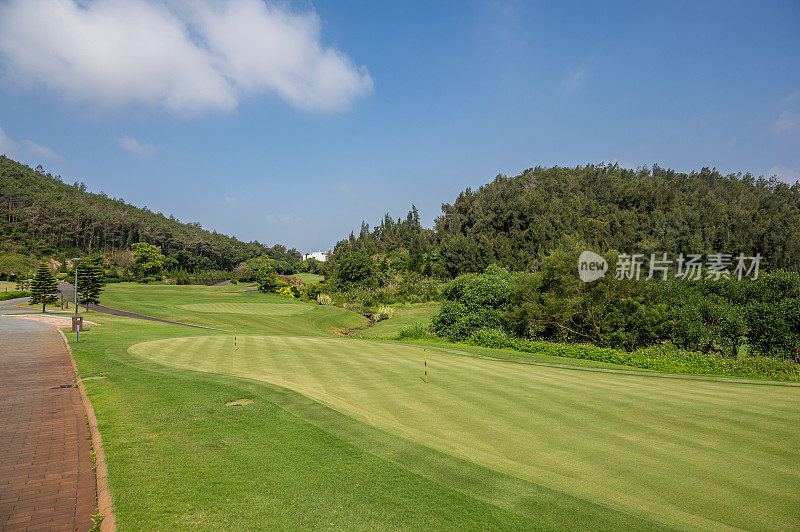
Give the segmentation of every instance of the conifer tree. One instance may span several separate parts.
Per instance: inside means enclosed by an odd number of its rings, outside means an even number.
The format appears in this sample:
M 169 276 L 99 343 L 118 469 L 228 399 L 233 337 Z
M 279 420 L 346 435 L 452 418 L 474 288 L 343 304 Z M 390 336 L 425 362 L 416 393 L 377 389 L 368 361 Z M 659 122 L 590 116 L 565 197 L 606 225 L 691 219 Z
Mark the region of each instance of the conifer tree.
M 32 292 L 31 303 L 36 304 L 42 304 L 43 313 L 46 309 L 46 304 L 50 303 L 52 304 L 57 303 L 58 285 L 56 280 L 46 263 L 42 262 L 36 274 L 31 283 L 31 290 Z
M 87 261 L 78 267 L 78 287 L 81 303 L 85 306 L 89 304 L 99 304 L 99 298 L 102 288 L 104 273 L 102 267 L 94 261 Z

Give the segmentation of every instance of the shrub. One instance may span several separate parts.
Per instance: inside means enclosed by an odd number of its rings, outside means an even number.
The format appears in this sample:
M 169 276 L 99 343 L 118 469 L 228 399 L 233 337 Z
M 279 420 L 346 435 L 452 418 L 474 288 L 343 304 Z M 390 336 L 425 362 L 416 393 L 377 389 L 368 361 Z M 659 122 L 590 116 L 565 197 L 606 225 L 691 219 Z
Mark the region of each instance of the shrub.
M 323 294 L 327 288 L 327 285 L 324 283 L 316 283 L 318 284 L 307 285 L 304 289 L 307 296 L 309 300 L 317 300 L 318 296 Z
M 329 295 L 325 294 L 319 294 L 316 299 L 318 304 L 321 305 L 333 305 L 333 300 Z
M 485 308 L 501 308 L 505 306 L 511 293 L 511 274 L 505 269 L 493 265 L 486 268 L 484 274 L 468 274 L 460 276 L 448 284 L 441 293 L 444 300 L 457 301 L 470 309 Z
M 442 292 L 442 298 L 445 300 L 440 310 L 432 319 L 432 329 L 435 334 L 454 341 L 460 341 L 468 338 L 478 329 L 506 329 L 506 324 L 503 311 L 510 297 L 512 275 L 505 269 L 495 266 L 489 266 L 482 275 L 469 274 L 460 276 L 447 285 Z
M 473 332 L 483 328 L 503 329 L 505 324 L 503 316 L 499 309 L 483 307 L 471 308 L 458 301 L 444 301 L 438 313 L 433 316 L 431 326 L 434 333 L 441 337 L 454 341 L 460 341 L 469 338 Z
M 369 256 L 359 252 L 351 252 L 336 260 L 334 274 L 336 285 L 344 287 L 352 285 L 365 286 L 375 286 L 376 280 L 373 274 L 375 269 L 374 260 Z
M 277 291 L 281 286 L 281 282 L 277 278 L 274 270 L 268 266 L 264 266 L 258 270 L 256 277 L 256 281 L 258 285 L 258 290 L 265 293 L 272 293 Z M 286 286 L 286 283 L 282 284 Z
M 292 290 L 292 287 L 288 285 L 284 286 L 279 287 L 276 292 L 279 295 L 287 297 L 294 298 L 295 296 Z
M 765 355 L 791 358 L 800 361 L 800 276 L 797 272 L 777 271 L 764 274 L 747 285 L 747 301 L 743 313 L 747 328 L 747 340 L 756 350 Z
M 397 339 L 407 340 L 432 339 L 436 337 L 429 331 L 427 327 L 421 324 L 413 324 L 405 327 L 400 330 L 397 335 Z
M 66 279 L 68 275 L 66 272 L 61 272 L 56 274 L 56 279 L 61 280 L 63 280 L 62 281 Z
M 499 349 L 514 349 L 518 347 L 518 340 L 508 334 L 504 331 L 499 329 L 482 328 L 473 332 L 469 339 L 468 343 L 478 346 Z
M 378 308 L 378 309 L 375 315 L 376 321 L 382 321 L 390 319 L 394 316 L 394 309 L 388 306 L 382 306 Z
M 0 301 L 25 297 L 29 297 L 33 294 L 30 290 L 18 291 L 14 290 L 16 291 L 0 292 Z
M 138 282 L 142 284 L 147 284 L 155 282 L 157 280 L 155 277 L 151 277 L 150 276 L 146 277 L 140 278 Z

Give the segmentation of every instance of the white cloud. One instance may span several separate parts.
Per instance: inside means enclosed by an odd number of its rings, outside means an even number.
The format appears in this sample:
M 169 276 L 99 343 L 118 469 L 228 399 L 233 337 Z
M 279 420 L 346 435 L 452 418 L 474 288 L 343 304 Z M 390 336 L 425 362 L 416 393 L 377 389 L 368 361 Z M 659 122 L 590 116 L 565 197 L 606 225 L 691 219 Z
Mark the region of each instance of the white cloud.
M 780 180 L 789 183 L 793 183 L 796 181 L 800 181 L 800 172 L 792 168 L 780 165 L 776 165 L 778 166 L 774 166 L 767 171 L 767 177 L 777 176 Z
M 780 132 L 789 131 L 800 130 L 800 114 L 785 110 L 778 118 L 773 126 L 775 130 Z
M 585 82 L 586 74 L 585 69 L 579 68 L 568 74 L 564 84 L 567 91 L 572 91 L 576 90 L 582 86 Z
M 17 150 L 17 146 L 5 133 L 1 126 L 0 128 L 0 154 L 4 154 L 10 156 Z
M 147 143 L 138 141 L 138 140 L 126 135 L 124 135 L 117 140 L 118 144 L 128 151 L 138 156 L 152 156 L 155 152 L 155 148 L 151 145 Z
M 271 214 L 267 214 L 266 219 L 268 223 L 288 224 L 299 223 L 303 222 L 302 218 L 294 216 L 286 215 L 278 216 Z
M 238 199 L 235 197 L 230 196 L 224 193 L 223 194 L 223 199 L 226 205 L 230 206 L 234 206 L 238 204 Z
M 320 21 L 313 12 L 295 13 L 284 7 L 257 0 L 234 0 L 224 3 L 212 0 L 155 2 L 148 0 L 13 0 L 0 6 L 0 50 L 7 75 L 23 83 L 40 84 L 71 99 L 107 105 L 143 105 L 183 113 L 233 110 L 242 97 L 260 94 L 276 94 L 298 108 L 314 110 L 339 110 L 372 89 L 372 79 L 364 67 L 358 67 L 344 54 L 320 43 Z
M 795 101 L 800 100 L 800 90 L 796 90 L 791 93 L 781 100 L 782 104 L 787 105 L 794 102 Z
M 25 140 L 17 142 L 8 137 L 0 126 L 0 154 L 4 154 L 10 157 L 19 158 L 25 158 L 34 157 L 37 163 L 42 162 L 42 159 L 53 161 L 64 161 L 63 157 L 50 148 L 46 146 L 36 143 L 30 140 Z
M 25 151 L 31 155 L 35 156 L 35 157 L 58 161 L 63 161 L 63 157 L 62 157 L 49 147 L 35 143 L 29 140 L 24 140 L 23 143 Z

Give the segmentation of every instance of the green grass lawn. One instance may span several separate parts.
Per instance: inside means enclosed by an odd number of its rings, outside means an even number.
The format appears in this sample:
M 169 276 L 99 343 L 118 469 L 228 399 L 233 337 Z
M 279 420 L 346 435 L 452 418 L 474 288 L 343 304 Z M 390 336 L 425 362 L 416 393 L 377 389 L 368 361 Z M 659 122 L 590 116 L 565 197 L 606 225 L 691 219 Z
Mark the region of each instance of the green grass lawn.
M 777 522 L 789 523 L 800 507 L 800 451 L 795 444 L 800 440 L 800 387 L 750 385 L 716 381 L 703 381 L 525 365 L 467 358 L 432 348 L 427 349 L 429 385 L 422 382 L 422 346 L 329 338 L 249 336 L 239 338 L 239 351 L 232 353 L 232 337 L 204 337 L 150 341 L 132 346 L 130 353 L 170 366 L 255 379 L 288 388 L 392 434 L 492 469 L 581 498 L 610 505 L 630 513 L 683 528 L 769 528 Z
M 316 274 L 308 273 L 299 273 L 292 276 L 297 278 L 305 284 L 308 285 L 313 284 L 317 284 L 323 281 L 324 277 L 320 275 Z
M 391 319 L 385 320 L 378 322 L 373 326 L 358 332 L 356 336 L 368 338 L 392 338 L 396 336 L 402 328 L 410 325 L 421 324 L 427 324 L 440 307 L 439 303 L 429 303 L 427 304 L 401 305 L 393 305 L 394 315 Z
M 329 334 L 335 331 L 359 327 L 368 321 L 361 315 L 339 308 L 325 307 L 312 303 L 296 301 L 275 295 L 258 293 L 245 293 L 246 285 L 228 285 L 220 287 L 212 287 L 200 285 L 141 285 L 129 283 L 121 283 L 107 286 L 101 297 L 102 305 L 171 320 L 229 330 L 236 328 L 239 332 L 302 334 Z M 284 316 L 302 314 L 303 319 L 285 319 Z
M 68 334 L 84 385 L 96 412 L 107 458 L 110 485 L 119 530 L 247 530 L 317 528 L 352 530 L 438 529 L 459 530 L 528 530 L 561 528 L 653 530 L 665 527 L 594 502 L 588 501 L 478 465 L 397 436 L 343 414 L 286 387 L 255 380 L 164 365 L 129 353 L 127 348 L 146 339 L 183 343 L 187 329 L 177 326 L 92 314 L 90 318 L 103 324 L 83 332 L 79 344 Z M 218 338 L 234 358 L 231 336 L 202 330 L 199 337 Z M 241 398 L 254 399 L 253 405 L 227 408 L 224 403 Z
M 299 313 L 239 314 L 240 304 L 300 308 L 303 304 L 263 294 L 245 294 L 221 287 L 115 285 L 104 297 L 104 303 L 134 311 L 215 326 L 234 323 L 256 334 L 239 334 L 237 352 L 230 334 L 93 314 L 86 318 L 103 324 L 82 333 L 79 345 L 70 337 L 77 363 L 100 423 L 119 528 L 224 530 L 305 528 L 366 529 L 612 529 L 697 528 L 793 529 L 800 521 L 800 385 L 652 374 L 595 362 L 525 352 L 525 360 L 498 360 L 486 358 L 520 358 L 505 351 L 474 347 L 334 337 L 328 333 L 348 320 L 341 309 L 311 305 Z M 250 406 L 225 407 L 226 401 L 254 399 Z M 423 357 L 428 358 L 429 384 L 422 382 Z M 404 318 L 423 319 L 419 307 Z

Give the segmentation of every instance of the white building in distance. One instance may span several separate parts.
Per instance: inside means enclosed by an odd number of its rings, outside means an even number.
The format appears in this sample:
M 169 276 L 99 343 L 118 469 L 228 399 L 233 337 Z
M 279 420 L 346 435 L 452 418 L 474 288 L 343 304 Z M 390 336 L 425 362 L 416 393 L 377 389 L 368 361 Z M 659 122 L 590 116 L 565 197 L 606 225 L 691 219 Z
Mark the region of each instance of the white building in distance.
M 304 255 L 303 260 L 306 260 L 310 258 L 316 259 L 316 260 L 321 262 L 325 262 L 330 252 L 314 251 L 316 252 L 307 253 Z

